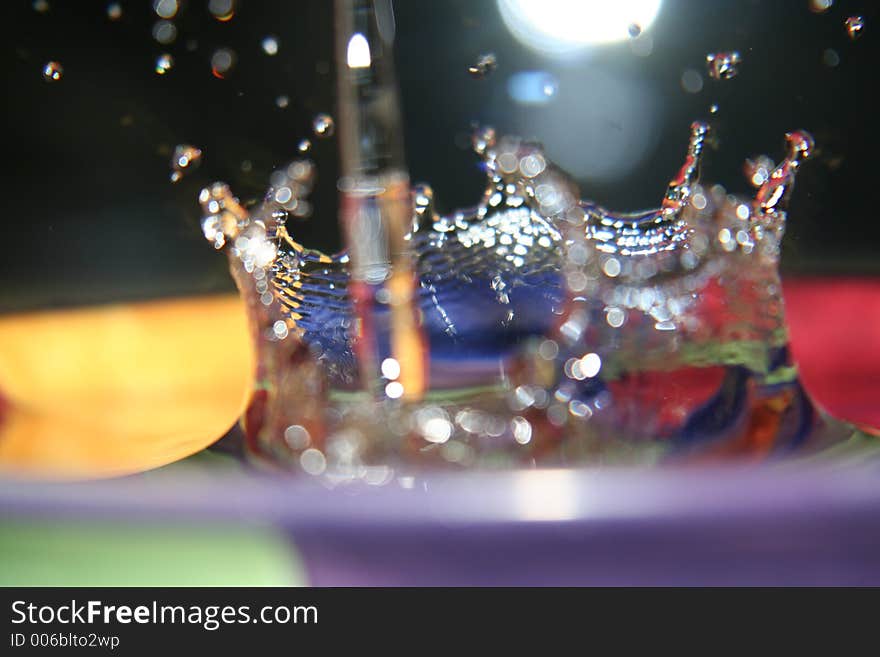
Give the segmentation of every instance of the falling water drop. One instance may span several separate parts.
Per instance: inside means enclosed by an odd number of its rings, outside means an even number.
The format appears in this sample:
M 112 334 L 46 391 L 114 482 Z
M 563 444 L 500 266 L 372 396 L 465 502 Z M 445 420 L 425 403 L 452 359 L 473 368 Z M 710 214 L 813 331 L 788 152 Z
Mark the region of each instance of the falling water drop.
M 153 9 L 158 16 L 165 19 L 173 18 L 176 14 L 179 8 L 178 1 L 176 0 L 154 0 L 153 5 Z
M 493 72 L 497 66 L 497 59 L 494 53 L 488 53 L 480 55 L 475 63 L 468 68 L 468 73 L 475 78 L 482 78 Z
M 32 5 L 34 10 L 38 13 L 46 13 L 50 10 L 50 6 L 48 0 L 35 0 Z
M 717 80 L 727 80 L 736 76 L 738 72 L 737 67 L 741 60 L 740 54 L 735 51 L 726 52 L 712 53 L 708 54 L 706 58 L 707 66 L 710 77 Z
M 164 53 L 157 58 L 155 66 L 155 72 L 160 75 L 164 75 L 173 67 L 174 63 L 173 57 L 170 54 Z
M 716 104 L 711 104 L 709 108 L 709 113 L 712 114 L 716 114 L 719 110 L 719 106 Z
M 298 143 L 297 148 L 298 152 L 303 154 L 308 153 L 311 149 L 312 145 L 309 139 L 303 139 Z
M 115 21 L 119 20 L 122 16 L 122 9 L 119 3 L 114 2 L 108 5 L 106 11 L 107 16 L 111 21 Z
M 850 39 L 854 40 L 861 36 L 864 28 L 864 21 L 863 16 L 855 15 L 847 18 L 845 22 L 846 30 Z
M 276 37 L 272 36 L 267 36 L 261 41 L 261 46 L 264 53 L 270 56 L 276 55 L 279 49 L 279 43 Z
M 173 22 L 166 20 L 160 20 L 155 23 L 152 29 L 152 36 L 158 43 L 165 44 L 169 44 L 175 41 L 177 34 L 177 29 Z
M 225 48 L 220 48 L 213 53 L 211 60 L 212 74 L 219 79 L 224 79 L 235 63 L 235 54 L 232 50 Z
M 171 162 L 172 173 L 170 178 L 172 182 L 178 182 L 183 176 L 186 173 L 199 164 L 201 160 L 202 151 L 196 147 L 188 144 L 180 144 L 175 147 Z
M 637 23 L 631 23 L 628 27 L 628 33 L 631 38 L 635 38 L 639 36 L 642 32 L 641 26 Z
M 684 90 L 689 93 L 699 93 L 703 87 L 703 78 L 695 69 L 686 69 L 681 76 L 681 85 Z
M 63 67 L 58 61 L 49 61 L 44 67 L 42 73 L 45 80 L 51 82 L 60 80 L 63 74 Z
M 810 0 L 810 10 L 815 13 L 822 13 L 828 10 L 833 4 L 834 0 Z
M 840 58 L 838 53 L 833 49 L 829 48 L 824 51 L 822 56 L 822 60 L 825 65 L 829 67 L 836 67 L 840 62 Z
M 335 128 L 335 124 L 333 118 L 329 115 L 325 113 L 321 113 L 314 117 L 312 126 L 315 135 L 322 138 L 330 137 L 334 134 Z
M 275 103 L 278 108 L 282 109 L 286 108 L 289 104 L 289 97 L 285 95 L 281 95 L 276 98 Z
M 235 9 L 235 5 L 234 0 L 210 0 L 208 4 L 208 10 L 216 20 L 223 22 L 229 21 L 234 17 Z

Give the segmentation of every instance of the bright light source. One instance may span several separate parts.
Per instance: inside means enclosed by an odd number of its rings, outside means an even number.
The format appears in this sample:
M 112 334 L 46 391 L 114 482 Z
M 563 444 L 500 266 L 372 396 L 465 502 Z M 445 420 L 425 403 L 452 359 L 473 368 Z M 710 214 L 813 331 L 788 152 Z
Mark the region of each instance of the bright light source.
M 560 56 L 572 55 L 588 46 L 619 41 L 631 38 L 631 27 L 636 26 L 642 34 L 655 19 L 659 11 L 662 0 L 497 0 L 500 13 L 505 23 L 515 37 L 528 46 L 549 55 Z
M 347 65 L 351 68 L 368 68 L 371 64 L 371 57 L 370 48 L 367 40 L 363 34 L 359 33 L 355 33 L 349 40 L 347 48 Z

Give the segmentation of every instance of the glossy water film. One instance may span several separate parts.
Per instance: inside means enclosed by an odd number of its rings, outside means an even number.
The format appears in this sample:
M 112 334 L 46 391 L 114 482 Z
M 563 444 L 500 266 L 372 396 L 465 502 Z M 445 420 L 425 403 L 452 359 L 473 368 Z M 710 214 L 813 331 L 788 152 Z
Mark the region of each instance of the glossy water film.
M 816 147 L 806 131 L 790 131 L 776 161 L 762 155 L 744 163 L 745 176 L 757 190 L 752 198 L 737 197 L 700 177 L 710 125 L 694 121 L 681 160 L 656 208 L 634 213 L 611 211 L 590 200 L 539 144 L 479 126 L 473 133 L 473 149 L 485 173 L 485 190 L 476 206 L 439 214 L 430 185 L 410 183 L 403 155 L 401 120 L 392 65 L 393 22 L 367 2 L 339 0 L 337 6 L 338 113 L 314 117 L 314 136 L 339 140 L 341 165 L 339 222 L 349 248 L 332 256 L 301 245 L 289 217 L 322 216 L 308 200 L 317 172 L 305 138 L 297 149 L 301 157 L 274 171 L 262 202 L 246 208 L 223 182 L 201 190 L 204 233 L 211 245 L 228 253 L 233 275 L 246 301 L 257 359 L 256 386 L 242 423 L 251 455 L 264 463 L 340 480 L 362 479 L 379 484 L 419 467 L 525 467 L 765 456 L 784 453 L 811 453 L 860 434 L 817 411 L 800 384 L 789 350 L 778 264 L 795 177 Z M 737 52 L 710 55 L 710 75 L 721 80 L 736 75 Z

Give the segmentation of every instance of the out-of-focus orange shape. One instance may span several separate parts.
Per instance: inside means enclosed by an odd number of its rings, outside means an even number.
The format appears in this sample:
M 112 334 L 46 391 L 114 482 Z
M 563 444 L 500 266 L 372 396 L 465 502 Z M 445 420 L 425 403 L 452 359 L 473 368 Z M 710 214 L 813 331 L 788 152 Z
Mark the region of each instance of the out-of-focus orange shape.
M 133 473 L 168 464 L 202 450 L 223 435 L 240 417 L 251 383 L 252 357 L 244 307 L 238 297 L 224 296 L 141 303 L 0 317 L 0 470 L 4 475 L 69 479 L 106 477 Z

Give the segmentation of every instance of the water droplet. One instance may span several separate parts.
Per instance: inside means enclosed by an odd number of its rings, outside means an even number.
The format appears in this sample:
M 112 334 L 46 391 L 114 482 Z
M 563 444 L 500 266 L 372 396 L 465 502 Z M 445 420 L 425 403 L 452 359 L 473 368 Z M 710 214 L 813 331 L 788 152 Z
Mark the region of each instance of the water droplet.
M 173 67 L 174 63 L 173 57 L 170 54 L 164 53 L 157 58 L 155 66 L 155 72 L 160 75 L 164 75 Z
M 282 109 L 286 108 L 289 104 L 289 97 L 285 95 L 281 95 L 276 98 L 275 103 L 277 107 Z
M 845 22 L 846 30 L 850 39 L 854 40 L 861 36 L 864 28 L 864 21 L 863 16 L 855 15 L 847 18 Z
M 235 52 L 227 48 L 221 48 L 214 52 L 211 59 L 212 74 L 219 79 L 224 79 L 235 63 Z
M 173 18 L 176 14 L 179 8 L 178 1 L 176 0 L 154 0 L 153 4 L 153 8 L 155 12 L 159 17 L 167 19 Z
M 169 44 L 175 41 L 177 34 L 177 28 L 170 20 L 160 20 L 155 23 L 152 29 L 152 36 L 158 43 L 165 44 Z
M 286 428 L 284 432 L 284 437 L 285 441 L 292 449 L 299 450 L 306 448 L 311 443 L 311 437 L 307 429 L 300 425 L 291 425 Z
M 617 307 L 611 307 L 606 310 L 606 321 L 611 327 L 620 328 L 624 323 L 626 319 L 626 315 L 624 311 Z
M 826 66 L 831 67 L 836 67 L 840 62 L 840 58 L 838 53 L 833 49 L 829 48 L 824 51 L 822 57 L 823 62 Z
M 788 145 L 788 154 L 787 159 L 794 163 L 799 163 L 803 160 L 809 159 L 812 156 L 815 145 L 813 137 L 807 132 L 803 130 L 797 130 L 786 134 L 785 138 Z
M 769 177 L 770 173 L 774 167 L 773 161 L 767 155 L 761 155 L 753 159 L 746 159 L 743 169 L 746 177 L 753 186 L 760 187 Z
M 45 13 L 50 10 L 50 6 L 47 0 L 35 0 L 32 5 L 34 10 L 38 13 Z
M 681 79 L 681 85 L 684 90 L 689 93 L 699 93 L 703 87 L 703 78 L 696 70 L 688 69 L 683 72 Z
M 63 67 L 58 61 L 49 61 L 44 67 L 42 73 L 45 80 L 51 82 L 60 80 L 63 74 Z
M 308 448 L 300 456 L 300 465 L 305 472 L 312 475 L 320 475 L 326 470 L 326 458 L 322 452 L 313 448 Z
M 480 55 L 475 63 L 468 68 L 468 73 L 475 78 L 482 78 L 493 72 L 497 66 L 497 59 L 494 53 L 488 53 Z
M 171 182 L 178 182 L 183 176 L 187 172 L 199 164 L 201 160 L 202 151 L 196 147 L 188 144 L 180 144 L 175 147 L 172 158 L 171 163 L 172 172 L 171 177 Z
M 272 36 L 267 36 L 261 41 L 261 46 L 266 55 L 272 56 L 276 55 L 278 51 L 279 47 L 279 43 L 276 37 Z
M 738 72 L 737 66 L 741 61 L 741 55 L 736 51 L 713 53 L 708 54 L 706 58 L 707 66 L 710 77 L 717 80 L 725 80 L 730 79 L 736 76 Z
M 298 143 L 297 148 L 298 152 L 303 153 L 303 154 L 308 153 L 311 149 L 312 145 L 309 139 L 303 139 Z
M 329 115 L 325 113 L 321 113 L 314 117 L 312 126 L 315 135 L 323 138 L 333 136 L 335 129 L 335 124 L 333 118 Z
M 709 113 L 714 114 L 716 114 L 719 110 L 719 106 L 716 104 L 712 104 L 709 108 Z
M 475 128 L 472 137 L 472 145 L 475 152 L 480 155 L 486 155 L 488 151 L 496 146 L 496 133 L 494 128 L 490 126 L 480 126 Z
M 771 172 L 756 193 L 754 206 L 755 214 L 766 215 L 785 210 L 794 185 L 797 171 L 803 161 L 810 158 L 814 149 L 814 141 L 811 135 L 804 130 L 788 132 L 785 137 L 788 151 L 787 155 L 781 163 Z
M 642 30 L 641 26 L 636 23 L 631 23 L 628 27 L 628 33 L 631 38 L 636 38 L 641 34 Z
M 404 391 L 404 387 L 399 381 L 393 381 L 388 383 L 385 387 L 385 392 L 386 396 L 392 399 L 398 399 L 403 395 Z
M 119 3 L 114 3 L 108 4 L 106 11 L 107 16 L 111 21 L 115 21 L 119 20 L 122 16 L 122 8 Z
M 834 0 L 810 0 L 810 10 L 816 13 L 822 13 L 828 10 L 833 4 Z
M 208 9 L 214 18 L 222 22 L 226 22 L 230 20 L 234 17 L 235 9 L 235 4 L 234 0 L 209 0 Z

